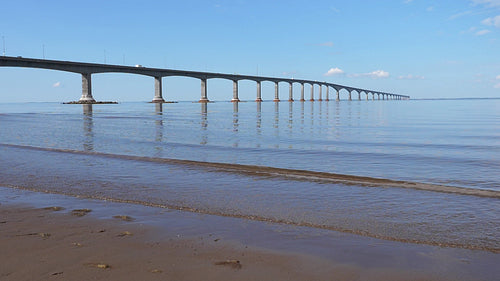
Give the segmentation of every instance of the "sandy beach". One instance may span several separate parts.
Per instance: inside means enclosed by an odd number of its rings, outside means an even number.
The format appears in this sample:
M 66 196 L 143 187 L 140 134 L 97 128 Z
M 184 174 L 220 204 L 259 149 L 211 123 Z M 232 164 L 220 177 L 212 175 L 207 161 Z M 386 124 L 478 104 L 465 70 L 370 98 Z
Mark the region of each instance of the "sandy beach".
M 346 280 L 360 277 L 359 269 L 333 264 L 327 261 L 299 255 L 274 253 L 269 251 L 253 249 L 236 244 L 220 242 L 212 237 L 187 238 L 169 237 L 162 237 L 150 227 L 136 225 L 130 226 L 117 221 L 128 220 L 128 216 L 116 217 L 116 221 L 81 218 L 86 212 L 82 210 L 69 213 L 57 214 L 58 208 L 39 209 L 1 206 L 1 235 L 0 246 L 2 250 L 1 269 L 0 275 L 2 280 Z M 381 278 L 388 275 L 378 273 Z
M 95 203 L 79 199 L 68 199 L 65 206 L 33 206 L 10 201 L 0 205 L 0 246 L 2 250 L 0 257 L 0 279 L 5 280 L 475 280 L 484 280 L 494 275 L 496 269 L 483 261 L 495 262 L 491 257 L 498 259 L 497 254 L 459 249 L 448 249 L 425 245 L 415 245 L 385 241 L 366 245 L 365 238 L 354 235 L 344 236 L 320 247 L 328 247 L 332 255 L 326 256 L 306 249 L 317 247 L 314 242 L 302 238 L 291 239 L 285 234 L 271 235 L 262 233 L 254 235 L 255 229 L 247 225 L 247 231 L 255 237 L 254 241 L 270 240 L 282 247 L 263 247 L 256 243 L 248 243 L 249 239 L 234 239 L 246 229 L 239 229 L 237 225 L 244 226 L 246 222 L 229 223 L 207 227 L 215 221 L 221 222 L 221 218 L 204 217 L 199 225 L 194 225 L 190 219 L 183 221 L 183 212 L 165 214 L 171 218 L 177 216 L 177 225 L 158 227 L 153 221 L 130 213 L 130 209 L 119 206 L 105 207 L 96 207 Z M 276 225 L 253 222 L 265 227 L 277 228 Z M 71 201 L 79 203 L 72 208 Z M 224 229 L 218 232 L 213 229 Z M 351 245 L 359 245 L 359 249 Z

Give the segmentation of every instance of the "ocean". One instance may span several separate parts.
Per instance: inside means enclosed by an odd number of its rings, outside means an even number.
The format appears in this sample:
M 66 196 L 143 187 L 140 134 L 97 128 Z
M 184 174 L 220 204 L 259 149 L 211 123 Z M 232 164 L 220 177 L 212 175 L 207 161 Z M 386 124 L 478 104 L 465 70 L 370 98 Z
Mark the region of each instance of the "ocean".
M 192 212 L 309 227 L 315 229 L 338 231 L 388 240 L 500 252 L 500 99 L 447 99 L 443 100 L 406 100 L 286 102 L 217 102 L 205 104 L 186 102 L 158 104 L 136 102 L 105 105 L 71 105 L 56 103 L 0 103 L 0 186 L 100 200 L 108 200 L 188 211 Z

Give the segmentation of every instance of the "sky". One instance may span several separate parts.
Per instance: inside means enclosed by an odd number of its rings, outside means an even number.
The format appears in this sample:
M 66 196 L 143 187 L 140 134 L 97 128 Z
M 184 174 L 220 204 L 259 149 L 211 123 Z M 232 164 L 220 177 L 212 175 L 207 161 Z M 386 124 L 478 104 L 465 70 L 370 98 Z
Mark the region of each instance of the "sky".
M 493 97 L 500 98 L 500 0 L 401 0 L 301 1 L 253 0 L 113 1 L 4 0 L 0 5 L 2 10 L 0 19 L 1 55 L 74 61 L 163 68 L 282 77 L 315 80 L 411 96 L 416 99 L 437 98 Z M 59 101 L 78 100 L 81 95 L 81 75 L 72 73 L 38 69 L 0 67 L 0 96 L 4 102 Z M 110 73 L 92 75 L 93 96 L 97 100 L 136 101 L 151 101 L 154 95 L 154 78 L 146 76 Z M 200 81 L 194 78 L 166 77 L 163 81 L 163 97 L 168 100 L 198 100 L 200 96 Z M 232 96 L 232 81 L 220 79 L 208 80 L 208 98 L 212 100 L 230 100 Z M 241 100 L 254 100 L 256 95 L 256 82 L 243 81 L 238 84 Z M 265 81 L 262 85 L 262 99 L 271 100 L 274 96 L 274 84 Z M 280 83 L 280 99 L 288 99 L 288 84 Z M 294 84 L 294 95 L 297 100 L 300 94 L 300 85 Z M 345 98 L 348 92 L 341 92 L 341 98 Z

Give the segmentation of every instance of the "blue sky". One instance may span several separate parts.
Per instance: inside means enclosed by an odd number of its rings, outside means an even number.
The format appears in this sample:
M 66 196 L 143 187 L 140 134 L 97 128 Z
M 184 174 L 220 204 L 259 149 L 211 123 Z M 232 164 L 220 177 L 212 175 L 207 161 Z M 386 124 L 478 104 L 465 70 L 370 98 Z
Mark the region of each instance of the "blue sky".
M 288 77 L 325 81 L 357 87 L 409 95 L 413 98 L 456 97 L 500 97 L 500 0 L 479 0 L 307 1 L 214 0 L 200 1 L 49 1 L 6 0 L 1 3 L 0 34 L 6 55 L 63 60 L 117 64 L 243 74 Z M 81 76 L 76 74 L 46 70 L 0 67 L 0 95 L 3 101 L 62 101 L 77 100 L 81 94 Z M 93 93 L 96 100 L 147 101 L 152 100 L 154 83 L 151 77 L 123 74 L 94 74 L 93 79 Z M 169 100 L 198 100 L 200 96 L 200 83 L 197 79 L 169 77 L 163 79 L 164 97 Z M 218 79 L 208 81 L 208 97 L 212 100 L 230 100 L 232 95 L 232 82 Z M 243 80 L 240 84 L 240 100 L 255 100 L 255 83 Z M 274 86 L 270 83 L 263 83 L 263 99 L 273 99 Z M 280 97 L 286 100 L 288 93 L 287 84 L 280 85 Z M 294 85 L 294 96 L 299 97 L 299 85 Z

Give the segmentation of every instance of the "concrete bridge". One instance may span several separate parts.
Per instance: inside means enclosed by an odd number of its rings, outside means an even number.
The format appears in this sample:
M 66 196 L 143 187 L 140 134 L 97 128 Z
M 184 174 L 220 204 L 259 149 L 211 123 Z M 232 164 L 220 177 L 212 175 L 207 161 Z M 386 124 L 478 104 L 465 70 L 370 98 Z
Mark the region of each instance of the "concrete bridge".
M 169 69 L 150 68 L 139 66 L 129 66 L 63 61 L 2 56 L 0 59 L 0 67 L 19 67 L 48 69 L 78 73 L 82 75 L 82 95 L 79 101 L 83 103 L 94 103 L 95 101 L 92 95 L 92 89 L 91 82 L 92 74 L 103 73 L 126 73 L 150 76 L 154 78 L 155 88 L 154 99 L 151 101 L 160 103 L 165 101 L 162 94 L 162 77 L 177 76 L 190 77 L 200 79 L 201 83 L 201 96 L 199 102 L 209 102 L 207 95 L 207 79 L 219 78 L 233 81 L 233 91 L 232 102 L 239 102 L 238 89 L 238 81 L 243 80 L 255 81 L 257 85 L 256 100 L 258 102 L 262 101 L 261 90 L 261 83 L 265 81 L 271 82 L 275 84 L 274 102 L 280 101 L 279 94 L 279 83 L 289 83 L 289 88 L 288 101 L 294 101 L 293 94 L 293 83 L 297 83 L 301 85 L 300 101 L 305 101 L 304 84 L 311 84 L 310 101 L 315 101 L 314 90 L 314 86 L 319 85 L 319 92 L 317 96 L 317 101 L 322 101 L 322 89 L 326 88 L 326 101 L 330 100 L 329 93 L 330 87 L 336 91 L 336 100 L 340 100 L 340 90 L 343 89 L 348 92 L 348 99 L 352 101 L 352 93 L 357 92 L 359 101 L 363 92 L 366 96 L 367 101 L 371 96 L 372 100 L 394 100 L 409 99 L 409 96 L 395 94 L 351 87 L 331 83 L 308 80 L 295 79 L 231 74 L 177 70 Z

